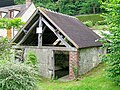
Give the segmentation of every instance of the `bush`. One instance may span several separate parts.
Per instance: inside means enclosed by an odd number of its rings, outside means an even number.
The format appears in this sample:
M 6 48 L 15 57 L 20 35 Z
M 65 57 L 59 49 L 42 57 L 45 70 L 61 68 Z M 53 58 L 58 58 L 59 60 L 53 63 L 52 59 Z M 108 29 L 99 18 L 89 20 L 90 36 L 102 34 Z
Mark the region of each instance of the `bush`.
M 0 60 L 9 60 L 11 57 L 11 45 L 9 44 L 9 40 L 6 38 L 0 38 Z
M 37 75 L 36 71 L 31 67 L 22 63 L 6 62 L 8 63 L 0 63 L 0 90 L 35 90 L 37 89 L 35 75 Z
M 104 7 L 104 9 L 108 12 L 104 14 L 103 13 L 103 17 L 104 17 L 106 22 L 108 26 L 108 29 L 110 34 L 104 33 L 103 32 L 104 38 L 100 41 L 103 41 L 103 47 L 108 49 L 108 53 L 105 55 L 104 55 L 102 59 L 107 65 L 108 66 L 106 70 L 107 72 L 107 76 L 117 84 L 120 86 L 120 12 L 118 11 L 120 8 L 119 3 L 120 5 L 120 0 L 108 0 L 105 2 L 104 3 L 102 7 Z
M 100 25 L 106 25 L 106 23 L 103 19 L 103 21 L 99 21 L 95 24 Z
M 32 51 L 28 52 L 27 57 L 27 61 L 26 59 L 25 63 L 28 64 L 35 66 L 37 63 L 37 59 L 36 55 L 32 52 L 30 52 Z
M 85 25 L 89 27 L 92 27 L 93 25 L 92 21 L 87 21 L 83 23 L 85 24 Z

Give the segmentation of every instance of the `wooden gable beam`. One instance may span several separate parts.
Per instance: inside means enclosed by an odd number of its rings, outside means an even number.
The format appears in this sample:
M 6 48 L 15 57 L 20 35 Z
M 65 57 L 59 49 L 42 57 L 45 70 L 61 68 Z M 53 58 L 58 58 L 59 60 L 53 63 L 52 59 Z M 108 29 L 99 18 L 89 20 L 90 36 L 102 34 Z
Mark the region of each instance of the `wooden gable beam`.
M 26 23 L 22 28 L 16 35 L 12 40 L 11 42 L 14 42 L 21 33 L 25 31 L 23 31 L 25 28 L 31 21 L 39 11 L 37 8 L 36 10 Z
M 19 45 L 23 43 L 29 35 L 30 34 L 32 30 L 39 21 L 38 19 L 30 28 L 22 39 L 23 40 L 19 40 L 21 41 L 16 45 Z
M 42 20 L 48 27 L 48 29 L 49 27 L 51 31 L 52 30 L 54 34 L 59 38 L 57 39 L 60 39 L 63 44 L 67 47 L 71 47 L 62 37 L 59 33 L 56 33 L 56 31 L 43 17 Z
M 38 49 L 49 49 L 53 50 L 66 51 L 76 51 L 78 50 L 74 47 L 69 48 L 63 47 L 58 47 L 46 46 L 39 47 L 37 46 L 12 46 L 12 48 L 19 49 L 29 48 Z
M 42 46 L 42 34 L 40 33 L 38 33 L 38 47 Z M 39 21 L 39 27 L 43 27 L 42 20 L 41 21 L 42 17 L 40 14 Z

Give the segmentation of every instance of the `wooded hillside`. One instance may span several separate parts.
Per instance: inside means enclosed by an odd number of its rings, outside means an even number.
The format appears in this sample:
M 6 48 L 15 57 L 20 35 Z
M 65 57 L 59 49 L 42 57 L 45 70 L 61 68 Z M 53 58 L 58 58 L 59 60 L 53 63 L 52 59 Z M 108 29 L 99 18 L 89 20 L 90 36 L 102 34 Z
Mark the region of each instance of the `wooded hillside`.
M 37 7 L 39 6 L 44 7 L 48 9 L 49 9 L 59 12 L 66 14 L 73 15 L 84 14 L 101 13 L 102 11 L 102 9 L 100 9 L 101 2 L 100 4 L 99 0 L 32 0 Z M 17 4 L 21 4 L 25 3 L 25 0 L 15 0 L 16 5 Z

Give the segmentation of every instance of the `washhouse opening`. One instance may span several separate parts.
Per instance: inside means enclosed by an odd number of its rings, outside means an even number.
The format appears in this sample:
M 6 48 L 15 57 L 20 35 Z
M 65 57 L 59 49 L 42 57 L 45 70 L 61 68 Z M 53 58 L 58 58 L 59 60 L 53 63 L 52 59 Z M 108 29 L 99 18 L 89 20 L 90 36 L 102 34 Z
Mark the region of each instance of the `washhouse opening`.
M 63 51 L 55 51 L 54 55 L 55 61 L 55 78 L 59 78 L 63 77 L 67 75 L 69 75 L 69 52 Z

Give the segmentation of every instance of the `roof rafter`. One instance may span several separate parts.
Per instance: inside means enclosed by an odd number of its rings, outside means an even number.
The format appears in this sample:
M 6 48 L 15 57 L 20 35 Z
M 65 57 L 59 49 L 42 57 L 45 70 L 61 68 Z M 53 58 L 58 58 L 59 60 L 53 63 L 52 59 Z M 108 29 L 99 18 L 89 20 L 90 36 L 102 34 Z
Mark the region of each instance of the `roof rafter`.
M 42 8 L 39 9 L 42 14 L 55 26 L 59 31 L 60 29 L 60 31 L 63 35 L 67 37 L 68 40 L 72 43 L 73 43 L 73 44 L 76 48 L 80 48 L 79 47 L 68 35 L 66 35 L 60 27 L 57 27 L 59 26 L 55 24 L 54 21 L 49 18 L 42 10 Z
M 24 29 L 25 31 L 25 28 L 31 21 L 36 15 L 39 11 L 37 8 L 36 11 L 34 13 L 31 17 L 26 23 L 23 27 L 21 31 L 20 29 L 20 33 L 19 31 L 14 38 L 13 38 L 11 42 L 15 41 L 19 35 L 23 32 Z
M 19 45 L 23 43 L 29 35 L 30 34 L 32 30 L 39 21 L 38 19 L 30 28 L 27 32 L 26 34 L 18 44 Z
M 56 31 L 43 17 L 42 20 L 48 27 L 48 29 L 49 27 L 51 31 L 52 30 L 54 34 L 59 38 L 57 39 L 60 39 L 63 44 L 67 47 L 71 47 L 61 36 L 58 32 L 57 34 Z

